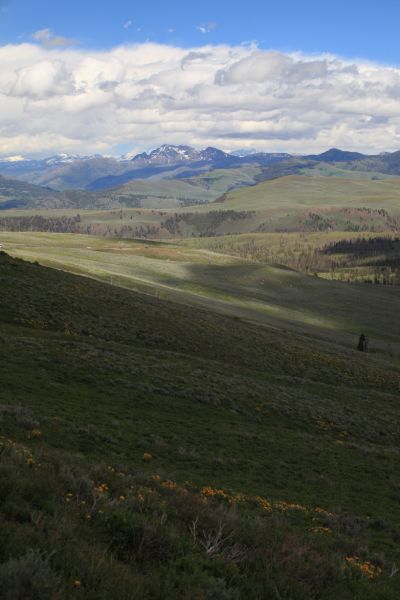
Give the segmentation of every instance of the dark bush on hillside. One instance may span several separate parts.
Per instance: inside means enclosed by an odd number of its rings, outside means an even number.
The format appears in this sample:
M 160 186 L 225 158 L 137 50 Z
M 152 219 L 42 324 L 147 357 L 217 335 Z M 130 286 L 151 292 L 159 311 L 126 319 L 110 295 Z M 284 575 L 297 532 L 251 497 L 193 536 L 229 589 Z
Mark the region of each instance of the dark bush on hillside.
M 29 549 L 24 555 L 17 558 L 12 558 L 0 565 L 0 597 L 4 600 L 53 600 L 56 598 L 62 598 L 59 594 L 60 588 L 60 578 L 55 574 L 50 565 L 49 559 L 49 555 L 36 549 Z

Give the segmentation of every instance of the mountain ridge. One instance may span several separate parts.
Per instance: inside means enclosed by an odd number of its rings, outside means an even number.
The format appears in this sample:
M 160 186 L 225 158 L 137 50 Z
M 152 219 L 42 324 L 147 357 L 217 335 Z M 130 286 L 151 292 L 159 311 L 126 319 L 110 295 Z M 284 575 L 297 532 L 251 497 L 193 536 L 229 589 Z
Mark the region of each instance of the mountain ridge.
M 97 155 L 85 156 L 58 154 L 42 159 L 25 159 L 19 156 L 16 161 L 9 158 L 0 159 L 0 174 L 17 178 L 29 183 L 53 188 L 59 191 L 74 189 L 102 190 L 120 185 L 135 179 L 146 179 L 157 176 L 175 176 L 174 171 L 180 168 L 190 169 L 191 175 L 218 168 L 232 168 L 250 164 L 270 165 L 289 159 L 292 155 L 281 153 L 257 153 L 244 156 L 235 155 L 210 146 L 204 149 L 197 150 L 191 146 L 164 144 L 149 153 L 142 152 L 129 159 L 124 156 L 114 157 Z
M 44 198 L 48 200 L 51 191 L 57 206 L 60 200 L 63 207 L 68 194 L 75 194 L 74 205 L 78 194 L 88 194 L 86 200 L 93 202 L 93 194 L 101 194 L 104 198 L 113 196 L 115 205 L 115 195 L 122 186 L 130 185 L 129 196 L 152 197 L 156 188 L 158 197 L 161 181 L 167 191 L 176 188 L 175 205 L 197 202 L 198 194 L 186 194 L 199 184 L 204 189 L 206 179 L 215 180 L 222 175 L 227 183 L 225 189 L 219 188 L 220 195 L 238 185 L 253 185 L 263 181 L 303 173 L 345 176 L 345 173 L 371 173 L 372 178 L 400 175 L 400 151 L 376 155 L 369 155 L 332 148 L 319 155 L 294 156 L 283 153 L 254 153 L 243 156 L 228 153 L 213 147 L 197 150 L 190 146 L 165 144 L 149 153 L 140 153 L 130 159 L 96 155 L 83 157 L 75 155 L 57 154 L 41 160 L 13 157 L 0 160 L 0 174 L 3 178 L 1 195 L 10 200 L 9 208 L 23 207 L 30 190 L 35 198 L 39 195 L 39 189 L 17 187 L 16 181 L 30 185 L 40 186 Z M 234 173 L 241 171 L 245 174 L 243 180 Z M 255 169 L 252 176 L 248 178 L 248 169 Z M 126 187 L 121 191 L 126 197 Z M 67 194 L 62 200 L 61 193 Z M 141 190 L 136 193 L 135 187 Z M 234 183 L 229 183 L 230 177 Z

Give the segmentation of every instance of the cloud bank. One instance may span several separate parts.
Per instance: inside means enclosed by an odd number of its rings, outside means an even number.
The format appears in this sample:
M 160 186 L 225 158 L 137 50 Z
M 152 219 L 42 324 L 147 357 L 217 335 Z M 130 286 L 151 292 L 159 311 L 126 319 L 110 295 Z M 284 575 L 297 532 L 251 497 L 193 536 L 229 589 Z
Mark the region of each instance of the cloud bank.
M 274 151 L 315 152 L 334 146 L 373 153 L 400 148 L 400 69 L 359 60 L 349 61 L 333 56 L 312 56 L 261 50 L 254 46 L 211 46 L 189 49 L 148 43 L 118 47 L 104 52 L 66 48 L 55 45 L 18 44 L 0 47 L 0 155 L 46 153 L 57 151 L 87 153 L 116 153 L 121 149 L 139 151 L 155 147 L 165 142 L 190 144 L 199 147 L 214 145 L 227 150 L 246 148 Z

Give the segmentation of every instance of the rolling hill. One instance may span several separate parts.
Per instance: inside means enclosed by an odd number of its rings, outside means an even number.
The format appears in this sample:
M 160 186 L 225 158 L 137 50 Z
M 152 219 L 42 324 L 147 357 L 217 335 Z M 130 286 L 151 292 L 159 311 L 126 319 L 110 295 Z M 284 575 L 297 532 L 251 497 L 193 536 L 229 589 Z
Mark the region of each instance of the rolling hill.
M 349 345 L 297 332 L 290 324 L 267 326 L 217 310 L 155 297 L 157 292 L 138 293 L 10 258 L 2 252 L 0 259 L 2 298 L 0 309 L 1 438 L 0 451 L 1 534 L 0 595 L 47 599 L 107 597 L 111 593 L 122 599 L 139 598 L 239 598 L 282 597 L 312 600 L 340 598 L 371 600 L 398 597 L 398 541 L 400 522 L 398 502 L 398 396 L 400 373 L 397 360 L 384 355 L 358 353 Z M 113 251 L 98 247 L 96 252 L 114 273 Z M 136 254 L 157 253 L 159 245 L 142 246 Z M 284 273 L 269 271 L 265 294 L 276 276 L 284 277 Z M 361 294 L 351 316 L 369 303 Z M 167 248 L 161 247 L 164 262 L 168 264 Z M 393 335 L 389 322 L 382 336 Z M 276 300 L 284 307 L 285 297 L 281 293 Z M 315 288 L 307 296 L 312 304 Z M 201 260 L 196 252 L 190 260 Z
M 314 160 L 320 162 L 326 162 L 330 163 L 341 162 L 351 162 L 361 160 L 368 157 L 367 156 L 357 152 L 344 151 L 336 148 L 332 148 L 327 151 L 317 155 L 308 155 L 303 158 Z
M 82 211 L 79 232 L 94 233 L 126 237 L 140 237 L 161 238 L 223 235 L 246 233 L 336 231 L 397 231 L 399 227 L 399 179 L 395 177 L 373 178 L 347 172 L 332 176 L 314 170 L 312 174 L 289 175 L 257 183 L 260 168 L 253 166 L 238 168 L 218 170 L 185 180 L 158 180 L 134 181 L 114 189 L 101 192 L 87 192 L 83 191 L 55 192 L 4 178 L 0 180 L 3 186 L 2 217 L 2 229 L 7 229 L 7 218 L 20 219 L 17 229 L 31 228 L 34 224 L 23 217 L 38 214 L 50 219 L 65 214 L 70 216 Z M 59 208 L 58 213 L 45 210 Z M 12 207 L 25 210 L 11 211 Z
M 86 275 L 105 282 L 170 300 L 234 316 L 276 328 L 294 330 L 305 335 L 323 338 L 352 348 L 359 332 L 363 330 L 371 334 L 376 353 L 385 353 L 389 343 L 400 350 L 400 329 L 391 317 L 400 307 L 396 289 L 359 286 L 349 286 L 304 275 L 292 270 L 279 268 L 235 257 L 180 245 L 146 241 L 112 240 L 101 237 L 52 233 L 0 233 L 0 241 L 4 250 L 14 256 L 64 270 Z
M 45 159 L 24 159 L 20 157 L 0 160 L 0 172 L 3 176 L 16 178 L 26 182 L 60 191 L 77 190 L 87 190 L 104 194 L 105 190 L 114 189 L 129 183 L 133 185 L 136 180 L 163 180 L 167 189 L 171 180 L 190 180 L 214 171 L 224 171 L 229 179 L 229 171 L 252 168 L 257 170 L 253 183 L 293 175 L 306 174 L 311 175 L 318 174 L 342 176 L 346 177 L 346 171 L 351 171 L 375 178 L 400 175 L 400 152 L 388 153 L 375 156 L 369 156 L 354 152 L 345 151 L 333 148 L 318 155 L 299 156 L 295 157 L 284 153 L 256 153 L 239 156 L 227 153 L 215 148 L 197 150 L 188 146 L 175 146 L 166 144 L 148 153 L 144 152 L 135 156 L 131 159 L 96 156 L 80 157 L 61 154 Z
M 253 210 L 262 209 L 280 209 L 284 210 L 289 207 L 303 208 L 302 207 L 322 205 L 359 206 L 374 208 L 380 207 L 397 211 L 399 210 L 400 189 L 399 185 L 400 179 L 395 177 L 390 179 L 369 181 L 362 178 L 358 179 L 356 174 L 351 174 L 347 178 L 325 177 L 310 177 L 302 175 L 282 177 L 271 181 L 262 182 L 256 186 L 228 193 L 222 200 L 224 205 L 231 210 L 236 208 Z
M 298 173 L 256 183 L 261 174 L 259 165 L 213 171 L 188 179 L 133 181 L 112 190 L 57 192 L 2 177 L 3 203 L 19 199 L 21 209 L 4 210 L 0 216 L 0 238 L 0 275 L 2 295 L 0 306 L 0 533 L 0 597 L 55 600 L 117 596 L 123 600 L 163 598 L 283 598 L 301 600 L 386 600 L 399 597 L 399 435 L 400 343 L 398 287 L 386 285 L 347 284 L 302 274 L 319 262 L 337 265 L 362 248 L 361 261 L 398 261 L 399 196 L 398 178 L 346 172 L 338 163 L 297 161 Z M 355 350 L 362 331 L 369 339 L 369 353 Z M 118 239 L 114 237 L 177 237 L 176 241 Z M 201 205 L 183 207 L 188 195 Z M 34 233 L 34 228 L 48 228 L 59 233 Z
M 33 207 L 37 205 L 44 207 L 55 207 L 59 200 L 59 194 L 55 191 L 37 186 L 14 179 L 0 176 L 0 210 L 4 210 L 22 207 Z
M 52 209 L 57 208 L 96 209 L 109 209 L 122 207 L 167 208 L 212 202 L 225 192 L 238 187 L 255 184 L 259 168 L 249 165 L 244 167 L 211 171 L 191 178 L 163 179 L 154 178 L 143 180 L 138 179 L 114 188 L 93 192 L 82 190 L 75 190 L 59 191 L 24 182 L 14 178 L 0 176 L 0 210 L 19 209 Z
M 400 175 L 400 151 L 382 153 L 378 155 L 367 155 L 354 152 L 345 151 L 334 148 L 318 155 L 308 155 L 303 158 L 317 162 L 336 164 L 348 170 L 369 172 L 373 171 L 396 176 Z
M 399 153 L 369 156 L 333 149 L 319 155 L 292 157 L 288 155 L 259 153 L 243 156 L 228 154 L 214 148 L 198 151 L 187 146 L 164 145 L 148 154 L 142 153 L 129 160 L 120 160 L 100 156 L 79 158 L 61 155 L 41 160 L 7 160 L 0 163 L 0 171 L 8 176 L 1 176 L 0 209 L 44 209 L 48 208 L 83 209 L 146 208 L 165 209 L 212 202 L 219 199 L 226 202 L 225 194 L 237 188 L 254 186 L 255 190 L 249 190 L 249 200 L 238 194 L 241 210 L 253 210 L 252 202 L 257 194 L 261 197 L 264 189 L 273 194 L 274 186 L 281 187 L 285 204 L 292 191 L 286 189 L 290 180 L 300 190 L 294 194 L 293 203 L 302 204 L 301 194 L 309 194 L 321 206 L 336 200 L 343 206 L 343 196 L 347 193 L 351 201 L 359 201 L 364 191 L 368 202 L 375 188 L 379 197 L 383 196 L 386 186 L 388 190 L 397 183 Z M 387 180 L 386 185 L 378 185 L 381 180 Z M 234 203 L 234 197 L 229 197 L 230 204 Z M 252 231 L 245 227 L 244 232 Z M 316 179 L 312 184 L 310 178 Z

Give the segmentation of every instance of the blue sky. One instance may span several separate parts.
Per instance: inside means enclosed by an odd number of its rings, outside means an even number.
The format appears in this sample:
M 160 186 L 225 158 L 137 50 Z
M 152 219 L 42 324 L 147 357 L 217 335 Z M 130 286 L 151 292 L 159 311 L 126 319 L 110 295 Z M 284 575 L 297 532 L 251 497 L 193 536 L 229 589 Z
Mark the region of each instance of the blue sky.
M 58 35 L 78 40 L 82 48 L 109 48 L 118 44 L 148 40 L 185 47 L 224 43 L 235 45 L 255 39 L 262 48 L 271 48 L 287 51 L 299 50 L 307 53 L 320 52 L 329 52 L 350 58 L 359 57 L 395 64 L 400 63 L 400 47 L 398 43 L 400 15 L 400 0 L 336 0 L 332 3 L 321 0 L 247 0 L 240 2 L 221 0 L 194 2 L 160 1 L 98 0 L 69 0 L 65 3 L 52 0 L 0 0 L 0 44 L 12 43 L 29 40 L 31 33 L 48 27 Z M 212 30 L 204 34 L 196 27 L 203 27 Z

